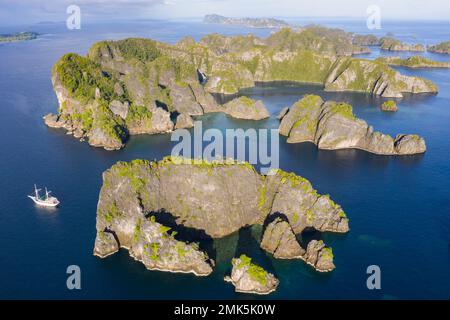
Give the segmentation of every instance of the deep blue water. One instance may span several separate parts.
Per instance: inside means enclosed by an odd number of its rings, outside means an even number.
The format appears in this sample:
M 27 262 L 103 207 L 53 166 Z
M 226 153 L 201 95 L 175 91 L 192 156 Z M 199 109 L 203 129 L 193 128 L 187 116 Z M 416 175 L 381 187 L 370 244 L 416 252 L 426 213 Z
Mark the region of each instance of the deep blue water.
M 377 156 L 358 150 L 318 151 L 313 144 L 286 144 L 283 137 L 280 142 L 280 167 L 306 177 L 320 193 L 329 193 L 335 201 L 342 205 L 350 220 L 351 231 L 345 235 L 325 234 L 322 239 L 333 248 L 337 269 L 329 274 L 318 274 L 300 261 L 278 261 L 272 259 L 257 247 L 258 228 L 246 229 L 214 243 L 218 265 L 213 274 L 206 278 L 149 271 L 122 251 L 103 260 L 95 258 L 92 253 L 95 236 L 95 213 L 102 172 L 117 161 L 138 158 L 159 159 L 171 153 L 170 135 L 133 137 L 123 151 L 111 152 L 93 148 L 59 131 L 46 128 L 40 117 L 57 109 L 57 103 L 50 81 L 50 71 L 54 62 L 65 52 L 85 53 L 94 41 L 135 36 L 149 37 L 173 43 L 187 34 L 197 39 L 211 32 L 230 34 L 254 32 L 266 36 L 270 31 L 200 24 L 194 21 L 148 22 L 83 25 L 81 31 L 67 31 L 62 24 L 22 28 L 45 33 L 41 38 L 27 42 L 0 45 L 0 135 L 2 139 L 0 162 L 0 240 L 2 252 L 0 256 L 0 298 L 145 298 L 153 299 L 176 298 L 263 298 L 234 293 L 233 287 L 222 280 L 225 273 L 229 271 L 229 261 L 234 255 L 245 252 L 278 276 L 281 281 L 279 290 L 268 297 L 279 299 L 367 299 L 450 298 L 450 70 L 400 70 L 407 74 L 419 75 L 433 80 L 441 90 L 437 96 L 408 97 L 399 102 L 399 110 L 396 114 L 381 113 L 378 106 L 382 100 L 359 94 L 339 93 L 325 93 L 316 86 L 273 88 L 256 88 L 243 93 L 264 101 L 273 116 L 282 108 L 293 103 L 306 93 L 317 93 L 328 99 L 343 100 L 353 104 L 355 113 L 379 130 L 394 135 L 398 133 L 417 133 L 425 137 L 428 149 L 424 156 L 398 157 Z M 428 44 L 450 39 L 450 22 L 385 22 L 381 34 L 389 32 L 406 41 L 418 41 Z M 32 190 L 34 183 L 49 186 L 62 202 L 61 207 L 53 212 L 36 208 L 26 197 Z M 238 121 L 219 114 L 204 116 L 203 128 L 278 127 L 278 122 L 274 118 L 259 122 Z M 82 274 L 82 290 L 70 292 L 66 287 L 66 267 L 72 264 L 80 265 Z M 373 264 L 379 265 L 382 271 L 381 290 L 370 291 L 366 287 L 366 267 Z M 368 33 L 364 21 L 320 20 L 319 23 L 355 32 Z M 434 59 L 450 61 L 449 56 L 426 54 Z M 373 58 L 381 53 L 375 50 L 368 58 Z

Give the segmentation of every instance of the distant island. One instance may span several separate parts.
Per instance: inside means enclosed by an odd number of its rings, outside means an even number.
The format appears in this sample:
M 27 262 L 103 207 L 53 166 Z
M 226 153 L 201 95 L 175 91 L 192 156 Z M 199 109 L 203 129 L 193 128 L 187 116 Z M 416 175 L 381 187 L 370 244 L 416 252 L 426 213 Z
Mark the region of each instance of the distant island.
M 289 26 L 289 24 L 282 20 L 271 18 L 235 18 L 227 17 L 215 14 L 205 15 L 203 22 L 206 23 L 219 24 L 236 25 L 254 28 L 280 28 Z
M 0 43 L 5 42 L 10 42 L 25 41 L 32 40 L 37 38 L 39 34 L 35 32 L 20 32 L 20 33 L 0 34 Z

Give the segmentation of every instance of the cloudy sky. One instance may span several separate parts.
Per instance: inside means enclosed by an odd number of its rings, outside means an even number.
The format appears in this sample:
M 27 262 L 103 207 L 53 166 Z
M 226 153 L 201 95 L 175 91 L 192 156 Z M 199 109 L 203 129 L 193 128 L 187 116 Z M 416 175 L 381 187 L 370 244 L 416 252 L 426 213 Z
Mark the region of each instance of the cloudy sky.
M 450 1 L 446 0 L 310 0 L 0 0 L 0 25 L 27 24 L 43 21 L 63 21 L 67 18 L 66 10 L 69 5 L 74 4 L 80 7 L 84 18 L 94 21 L 99 20 L 124 19 L 156 19 L 200 17 L 209 13 L 217 13 L 222 15 L 239 17 L 246 16 L 304 17 L 347 17 L 364 18 L 368 7 L 372 5 L 379 5 L 384 19 L 425 19 L 450 20 Z

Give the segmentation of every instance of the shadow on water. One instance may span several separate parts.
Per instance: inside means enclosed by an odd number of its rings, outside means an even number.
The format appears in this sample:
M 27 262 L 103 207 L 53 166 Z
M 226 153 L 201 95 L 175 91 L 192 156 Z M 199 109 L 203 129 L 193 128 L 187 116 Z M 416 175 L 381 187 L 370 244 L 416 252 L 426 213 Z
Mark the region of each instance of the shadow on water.
M 207 253 L 209 257 L 215 260 L 216 256 L 213 244 L 213 240 L 205 231 L 185 226 L 176 222 L 176 218 L 170 213 L 165 210 L 166 209 L 162 209 L 158 211 L 152 211 L 145 215 L 147 219 L 151 216 L 155 216 L 156 222 L 171 228 L 171 230 L 176 232 L 175 239 L 180 241 L 187 242 L 196 242 L 199 244 L 199 248 Z

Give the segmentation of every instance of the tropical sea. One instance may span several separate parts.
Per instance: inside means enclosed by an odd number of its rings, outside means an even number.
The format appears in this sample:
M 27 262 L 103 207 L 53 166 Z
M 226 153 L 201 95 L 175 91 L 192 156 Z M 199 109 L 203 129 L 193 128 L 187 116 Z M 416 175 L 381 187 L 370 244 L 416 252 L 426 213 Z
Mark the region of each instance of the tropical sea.
M 360 150 L 319 151 L 312 143 L 288 144 L 280 137 L 280 168 L 304 176 L 321 194 L 328 194 L 343 207 L 350 220 L 350 232 L 346 235 L 309 233 L 304 238 L 321 238 L 333 248 L 336 270 L 327 274 L 318 273 L 301 261 L 275 260 L 258 248 L 259 228 L 247 228 L 211 244 L 217 263 L 214 273 L 207 277 L 150 271 L 128 256 L 126 249 L 105 259 L 98 259 L 92 255 L 95 236 L 96 205 L 104 171 L 117 161 L 139 158 L 158 159 L 170 154 L 174 144 L 168 135 L 132 137 L 124 150 L 111 152 L 91 147 L 58 130 L 46 128 L 41 116 L 57 110 L 57 102 L 50 80 L 50 69 L 59 57 L 68 52 L 84 54 L 93 43 L 100 40 L 133 37 L 147 37 L 173 43 L 185 36 L 191 36 L 198 40 L 204 35 L 215 32 L 227 35 L 252 33 L 267 36 L 272 30 L 201 24 L 200 19 L 165 21 L 120 21 L 112 23 L 83 24 L 81 30 L 68 31 L 63 23 L 1 28 L 0 33 L 30 30 L 43 33 L 37 40 L 0 45 L 0 134 L 3 145 L 0 158 L 0 189 L 2 193 L 0 204 L 0 298 L 25 299 L 76 299 L 268 299 L 450 299 L 450 69 L 399 69 L 405 74 L 422 76 L 435 82 L 439 87 L 438 95 L 408 96 L 398 102 L 399 112 L 386 114 L 379 110 L 381 99 L 362 94 L 323 92 L 320 86 L 268 86 L 245 90 L 241 94 L 263 100 L 272 115 L 270 119 L 258 122 L 234 120 L 222 114 L 210 114 L 201 118 L 204 128 L 278 128 L 278 121 L 274 118 L 284 106 L 289 106 L 306 93 L 316 93 L 327 99 L 345 101 L 353 105 L 355 114 L 385 134 L 416 133 L 425 137 L 428 149 L 424 155 L 397 157 L 373 155 Z M 422 21 L 384 21 L 381 30 L 368 30 L 364 20 L 295 19 L 291 22 L 303 24 L 317 23 L 358 33 L 383 35 L 389 32 L 401 40 L 429 44 L 450 40 L 450 22 Z M 230 258 L 244 252 L 280 279 L 277 292 L 266 297 L 238 294 L 222 279 L 230 270 Z M 51 188 L 62 203 L 58 209 L 51 211 L 37 208 L 26 196 L 32 192 L 34 183 Z M 66 286 L 66 267 L 77 264 L 81 269 L 81 290 L 68 290 Z M 368 265 L 378 265 L 381 269 L 381 290 L 368 290 L 366 284 Z M 450 62 L 450 56 L 424 53 L 428 58 Z M 363 57 L 371 59 L 387 53 L 373 48 L 372 53 Z

